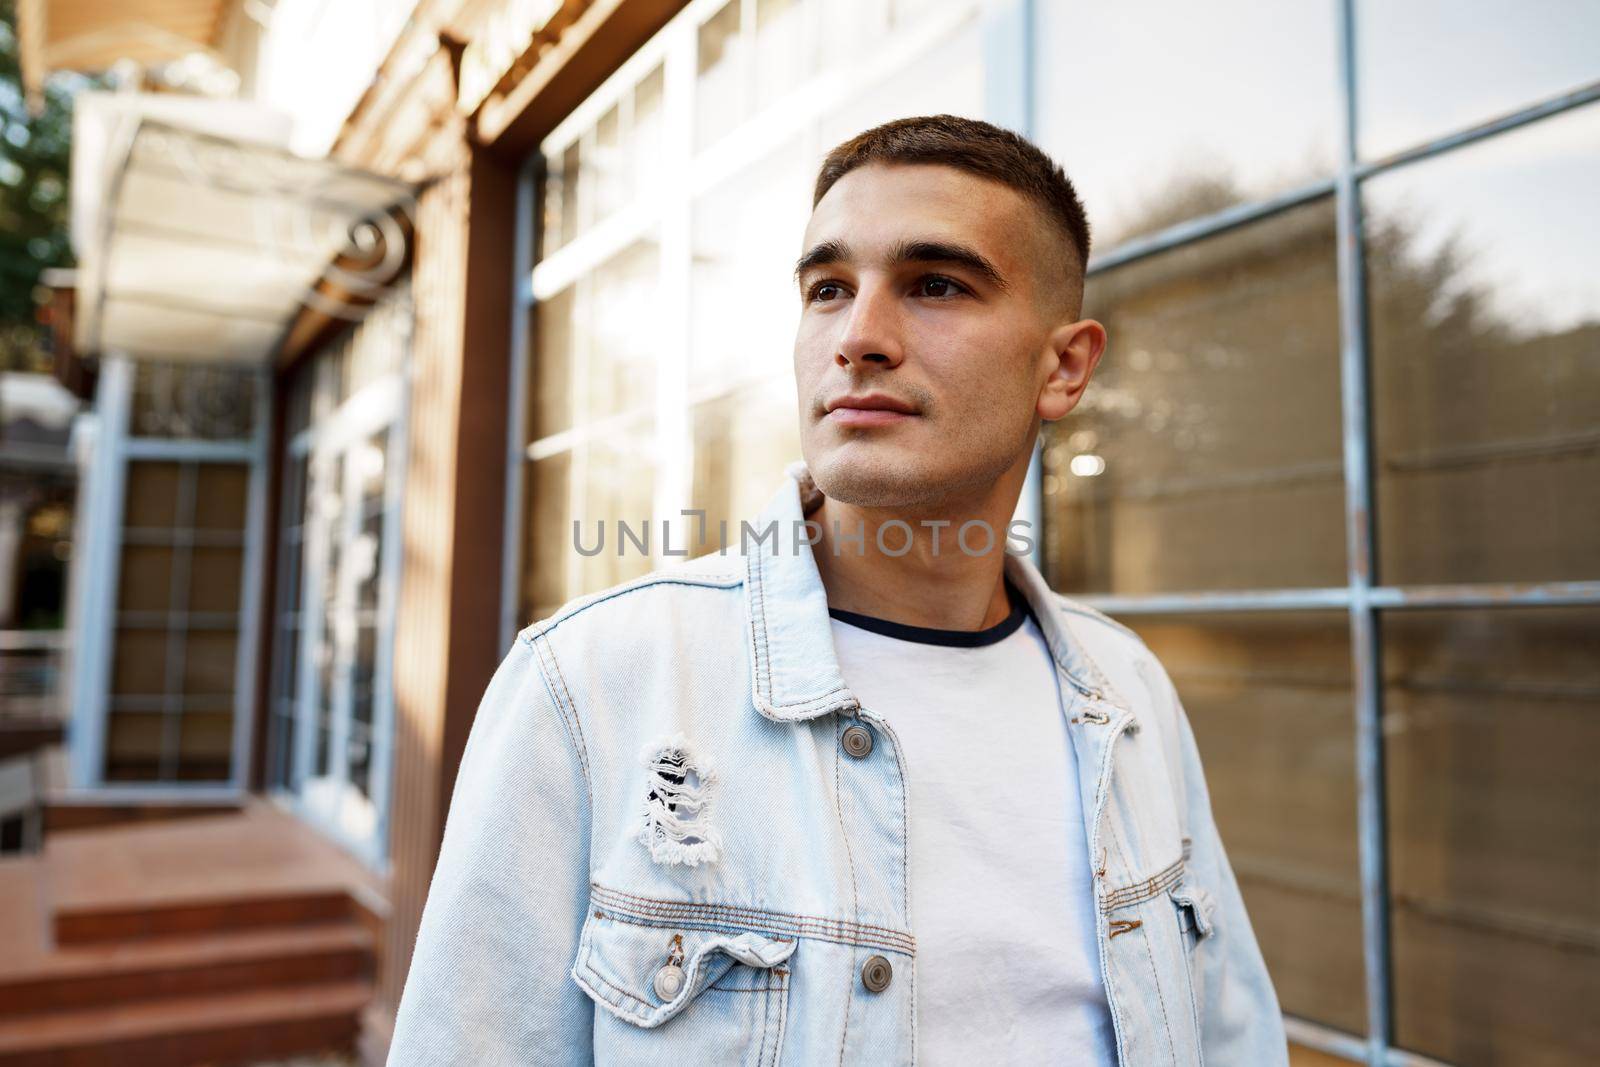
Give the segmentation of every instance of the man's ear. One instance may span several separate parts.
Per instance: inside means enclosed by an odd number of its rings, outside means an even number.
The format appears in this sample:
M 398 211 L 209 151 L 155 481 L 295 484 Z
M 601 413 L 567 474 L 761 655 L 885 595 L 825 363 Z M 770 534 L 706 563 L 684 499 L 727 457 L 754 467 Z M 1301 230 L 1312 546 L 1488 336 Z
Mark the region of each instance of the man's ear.
M 1037 402 L 1037 414 L 1046 422 L 1062 418 L 1078 404 L 1104 351 L 1107 341 L 1106 329 L 1095 319 L 1082 319 L 1060 326 L 1051 333 L 1044 358 L 1050 368 Z

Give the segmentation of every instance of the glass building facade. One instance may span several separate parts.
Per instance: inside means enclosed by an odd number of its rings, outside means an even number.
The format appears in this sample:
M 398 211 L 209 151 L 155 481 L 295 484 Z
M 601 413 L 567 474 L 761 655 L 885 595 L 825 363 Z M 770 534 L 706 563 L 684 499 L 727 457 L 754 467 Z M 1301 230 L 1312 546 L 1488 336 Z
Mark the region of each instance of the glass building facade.
M 1358 1062 L 1577 1065 L 1600 1060 L 1600 899 L 1600 402 L 1600 51 L 1600 7 L 1576 3 L 1452 5 L 1443 2 L 1189 5 L 1153 0 L 1108 5 L 814 0 L 695 0 L 549 135 L 527 168 L 519 309 L 507 625 L 525 625 L 565 602 L 664 560 L 572 551 L 573 520 L 657 519 L 700 507 L 711 524 L 754 514 L 799 448 L 790 356 L 800 306 L 790 283 L 818 162 L 833 144 L 888 118 L 948 111 L 1027 132 L 1074 177 L 1096 232 L 1084 313 L 1106 324 L 1111 345 L 1082 404 L 1040 441 L 1037 496 L 1022 503 L 1043 525 L 1040 565 L 1055 588 L 1115 614 L 1141 634 L 1169 668 L 1196 728 L 1221 829 L 1297 1043 Z

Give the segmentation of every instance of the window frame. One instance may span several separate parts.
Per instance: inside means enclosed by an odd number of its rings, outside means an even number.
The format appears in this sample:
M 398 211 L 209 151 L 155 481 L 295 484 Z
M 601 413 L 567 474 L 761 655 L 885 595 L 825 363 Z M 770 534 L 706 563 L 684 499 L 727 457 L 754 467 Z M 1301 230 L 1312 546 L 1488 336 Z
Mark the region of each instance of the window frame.
M 380 873 L 388 864 L 395 728 L 393 652 L 402 562 L 402 532 L 412 371 L 408 335 L 398 340 L 403 353 L 395 368 L 375 377 L 289 438 L 282 453 L 286 465 L 301 474 L 285 478 L 279 561 L 280 588 L 273 605 L 274 669 L 266 710 L 271 725 L 286 717 L 293 719 L 292 743 L 287 753 L 276 749 L 277 732 L 269 728 L 266 792 L 275 803 L 315 826 Z M 357 837 L 346 832 L 336 816 L 312 804 L 301 790 L 316 759 L 317 700 L 320 683 L 314 654 L 322 641 L 329 575 L 323 552 L 328 531 L 306 501 L 315 481 L 312 468 L 318 460 L 332 464 L 344 500 L 335 535 L 341 558 L 359 534 L 363 520 L 358 493 L 351 501 L 345 466 L 347 452 L 379 433 L 386 433 L 377 590 L 375 649 L 372 679 L 368 797 L 376 813 L 372 833 Z M 349 782 L 348 744 L 353 717 L 353 661 L 339 664 L 333 682 L 328 760 L 334 785 L 341 791 Z M 323 381 L 309 365 L 301 371 L 312 376 L 306 387 L 313 410 Z M 284 678 L 282 669 L 289 639 L 295 643 L 293 678 Z M 299 576 L 294 611 L 283 608 L 291 574 Z M 407 320 L 412 313 L 408 299 L 384 310 Z M 273 780 L 281 760 L 288 782 Z M 298 570 L 287 567 L 291 551 L 299 555 Z M 365 611 L 355 605 L 352 616 L 358 626 Z M 361 343 L 348 335 L 344 345 Z
M 231 440 L 143 437 L 132 434 L 131 419 L 137 360 L 120 352 L 104 357 L 95 400 L 96 430 L 88 473 L 79 491 L 81 523 L 73 540 L 85 548 L 84 558 L 73 565 L 72 627 L 77 645 L 71 652 L 73 728 L 68 749 L 69 777 L 75 788 L 93 793 L 97 799 L 190 802 L 234 801 L 243 795 L 249 781 L 265 535 L 264 529 L 273 380 L 265 368 L 255 368 L 251 437 Z M 129 464 L 141 461 L 166 461 L 192 465 L 220 462 L 248 465 L 249 475 L 242 539 L 240 603 L 237 612 L 230 777 L 225 781 L 110 781 L 105 776 L 106 745 L 111 713 L 110 688 L 119 621 L 120 574 L 124 546 L 140 542 L 126 537 L 123 525 Z M 164 629 L 168 634 L 203 629 L 211 614 L 169 604 Z M 164 729 L 169 742 L 189 698 L 167 695 L 156 710 L 169 720 Z M 174 540 L 174 548 L 195 546 L 192 531 Z

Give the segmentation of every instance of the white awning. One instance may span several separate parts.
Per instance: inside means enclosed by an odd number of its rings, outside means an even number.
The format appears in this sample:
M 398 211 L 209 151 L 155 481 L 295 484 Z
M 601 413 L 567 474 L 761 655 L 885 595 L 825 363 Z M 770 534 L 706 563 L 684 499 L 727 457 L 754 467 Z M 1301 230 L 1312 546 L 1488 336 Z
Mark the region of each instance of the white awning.
M 405 249 L 394 217 L 409 208 L 410 185 L 326 161 L 297 157 L 285 148 L 290 125 L 282 115 L 242 102 L 166 95 L 84 93 L 75 103 L 71 234 L 80 260 L 75 347 L 84 356 L 119 352 L 136 358 L 244 362 L 268 361 L 301 306 L 324 299 L 314 288 L 342 254 L 364 260 L 362 270 L 338 272 L 341 290 L 353 293 L 387 284 L 398 273 Z
M 185 58 L 197 52 L 212 53 L 225 6 L 222 0 L 19 0 L 17 21 L 21 39 L 20 58 L 24 81 L 30 96 L 38 93 L 46 77 L 56 69 L 99 71 L 127 58 L 146 66 Z

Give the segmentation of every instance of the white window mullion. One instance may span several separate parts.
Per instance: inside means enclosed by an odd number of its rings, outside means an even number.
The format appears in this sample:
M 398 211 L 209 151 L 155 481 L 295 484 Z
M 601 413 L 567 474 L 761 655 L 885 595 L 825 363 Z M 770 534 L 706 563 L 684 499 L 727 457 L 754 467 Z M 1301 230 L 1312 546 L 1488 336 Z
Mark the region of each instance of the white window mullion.
M 694 23 L 680 23 L 666 53 L 663 77 L 663 159 L 660 264 L 663 321 L 656 377 L 656 402 L 654 436 L 655 477 L 652 504 L 656 521 L 672 520 L 691 502 L 690 471 L 693 459 L 688 405 L 692 280 L 692 217 L 688 178 L 693 144 L 698 33 Z M 674 521 L 674 547 L 680 551 L 685 544 L 684 524 Z M 667 540 L 664 536 L 652 540 L 652 554 L 660 561 Z
M 104 786 L 104 759 L 112 659 L 116 635 L 115 618 L 120 559 L 122 515 L 126 472 L 126 445 L 133 367 L 126 357 L 111 355 L 103 360 L 96 398 L 98 421 L 89 478 L 79 498 L 87 503 L 88 521 L 80 544 L 87 548 L 87 565 L 80 574 L 79 610 L 76 622 L 70 777 L 75 788 L 92 789 Z

